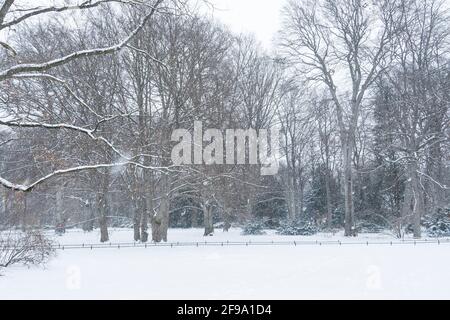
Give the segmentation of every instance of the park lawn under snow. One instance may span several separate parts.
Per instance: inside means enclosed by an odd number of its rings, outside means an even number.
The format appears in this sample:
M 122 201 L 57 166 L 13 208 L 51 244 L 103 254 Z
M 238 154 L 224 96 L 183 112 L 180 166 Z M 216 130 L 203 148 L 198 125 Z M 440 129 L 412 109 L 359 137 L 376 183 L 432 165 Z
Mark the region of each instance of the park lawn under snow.
M 0 278 L 0 299 L 231 299 L 407 299 L 450 299 L 450 244 L 446 242 L 412 244 L 372 244 L 378 242 L 397 241 L 389 235 L 361 235 L 357 238 L 346 239 L 341 235 L 321 234 L 309 237 L 295 236 L 278 236 L 272 232 L 259 236 L 242 236 L 239 229 L 233 229 L 226 233 L 219 231 L 212 237 L 203 238 L 201 229 L 171 229 L 169 233 L 169 242 L 250 242 L 291 241 L 291 245 L 271 246 L 208 246 L 119 248 L 57 250 L 57 256 L 44 268 L 15 266 L 6 270 Z M 86 233 L 79 230 L 71 230 L 63 236 L 54 238 L 62 245 L 98 243 L 98 232 Z M 132 230 L 112 229 L 110 235 L 112 243 L 129 242 L 132 237 Z M 325 241 L 342 241 L 344 245 L 326 245 Z M 325 244 L 304 244 L 303 241 L 317 241 Z M 359 244 L 367 241 L 369 245 Z

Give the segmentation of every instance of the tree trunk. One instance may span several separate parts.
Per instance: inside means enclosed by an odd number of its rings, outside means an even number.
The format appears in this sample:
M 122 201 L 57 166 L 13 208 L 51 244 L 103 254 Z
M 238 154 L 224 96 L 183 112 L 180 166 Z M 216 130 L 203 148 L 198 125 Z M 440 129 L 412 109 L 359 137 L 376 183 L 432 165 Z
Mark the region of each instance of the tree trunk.
M 411 185 L 411 180 L 406 183 L 405 189 L 403 195 L 403 199 L 400 213 L 401 215 L 401 224 L 404 225 L 408 222 L 411 221 L 410 217 L 411 213 L 413 210 L 413 193 Z
M 203 204 L 202 206 L 204 218 L 204 226 L 205 230 L 204 232 L 204 236 L 209 236 L 213 235 L 214 231 L 213 220 L 213 216 L 211 207 L 207 204 Z
M 230 219 L 231 217 L 229 210 L 230 209 L 225 209 L 224 212 L 225 212 L 224 217 L 224 223 L 223 230 L 224 232 L 228 232 L 231 227 Z
M 438 141 L 430 146 L 430 150 L 427 156 L 427 174 L 435 180 L 446 186 L 445 175 L 445 167 L 443 159 L 444 159 L 441 143 L 442 142 Z M 436 183 L 428 181 L 429 186 L 430 185 L 432 205 L 430 207 L 431 211 L 435 212 L 437 208 L 442 208 L 447 205 L 445 189 L 440 186 Z M 433 127 L 436 132 L 441 132 L 443 131 L 441 123 L 439 120 L 435 120 Z
M 157 243 L 162 241 L 167 242 L 168 221 L 169 211 L 169 200 L 167 196 L 162 196 L 161 203 L 157 214 L 153 217 L 152 222 L 152 240 Z
M 331 198 L 330 173 L 327 167 L 327 171 L 325 176 L 326 196 L 327 216 L 327 225 L 328 229 L 331 229 L 332 227 L 332 221 L 333 217 L 332 214 L 333 210 L 331 202 Z
M 345 236 L 356 236 L 356 232 L 354 222 L 353 190 L 353 184 L 352 161 L 352 157 L 353 145 L 351 136 L 348 132 L 343 139 L 342 147 L 344 166 L 344 192 L 345 214 Z
M 191 212 L 191 227 L 194 228 L 198 228 L 198 213 L 197 209 L 193 209 Z
M 61 187 L 57 189 L 56 193 L 55 214 L 56 221 L 55 222 L 55 227 L 56 225 L 55 232 L 60 235 L 61 235 L 65 233 L 65 224 L 63 214 L 64 209 L 63 204 L 63 192 Z
M 21 200 L 21 206 L 22 226 L 22 230 L 25 231 L 27 230 L 27 226 L 29 225 L 28 220 L 29 220 L 27 208 L 27 193 L 22 193 Z
M 135 202 L 134 209 L 133 225 L 134 235 L 134 241 L 138 241 L 141 239 L 140 232 L 140 224 L 141 210 L 139 202 L 141 202 L 138 200 L 136 204 Z
M 102 181 L 102 188 L 97 194 L 97 207 L 99 219 L 100 234 L 101 238 L 100 237 L 100 242 L 105 242 L 109 241 L 109 236 L 107 224 L 107 219 L 108 205 L 107 196 L 109 185 L 109 173 L 105 173 L 105 177 L 101 177 Z
M 295 182 L 293 170 L 289 170 L 287 175 L 287 186 L 286 195 L 288 214 L 288 220 L 291 221 L 295 221 L 298 215 L 298 208 L 296 194 L 297 196 L 296 180 Z
M 0 221 L 3 221 L 1 222 L 6 223 L 7 221 L 7 208 L 8 200 L 7 202 L 8 197 L 8 193 L 6 188 L 2 188 L 0 208 Z
M 105 242 L 109 241 L 109 237 L 107 225 L 107 218 L 106 199 L 106 195 L 102 194 L 100 194 L 98 204 L 99 206 L 98 211 L 99 217 L 100 237 L 100 242 Z
M 143 172 L 144 184 L 142 187 L 143 194 L 142 195 L 142 202 L 143 208 L 140 219 L 141 242 L 146 243 L 148 240 L 148 224 L 149 218 L 153 212 L 153 188 L 151 184 L 152 182 L 152 176 L 146 171 Z M 145 162 L 146 166 L 151 164 L 149 162 Z
M 246 217 L 249 218 L 253 216 L 253 200 L 251 196 L 249 196 L 249 198 L 247 200 L 246 213 Z
M 169 181 L 167 174 L 163 174 L 161 178 L 160 184 L 161 188 L 161 201 L 159 209 L 156 215 L 152 219 L 152 240 L 157 243 L 162 241 L 167 242 L 167 234 L 169 223 L 169 212 L 170 208 L 169 189 Z
M 132 171 L 132 177 L 131 188 L 129 196 L 132 202 L 133 218 L 133 239 L 135 242 L 140 241 L 141 237 L 140 231 L 141 209 L 142 211 L 141 204 L 141 197 L 142 199 L 141 192 L 142 194 L 141 185 L 142 185 L 139 180 L 142 178 L 139 174 L 139 171 Z
M 288 197 L 288 220 L 291 221 L 295 221 L 296 219 L 296 205 L 295 192 L 290 186 L 288 190 L 287 189 Z
M 413 232 L 414 238 L 421 238 L 421 218 L 424 212 L 424 202 L 423 191 L 420 183 L 420 179 L 417 170 L 417 162 L 412 163 L 408 164 L 407 169 L 408 182 L 405 189 L 402 207 L 401 211 L 402 219 L 402 223 L 411 223 L 413 228 Z
M 296 219 L 299 216 L 303 218 L 304 218 L 304 185 L 301 181 L 299 186 L 297 194 L 298 194 L 298 198 L 295 214 Z
M 88 232 L 92 232 L 94 228 L 95 215 L 92 204 L 88 199 L 87 202 L 83 205 L 84 215 L 83 214 L 84 218 L 85 222 L 84 222 L 82 227 L 83 231 Z
M 135 241 L 148 242 L 148 220 L 149 210 L 148 196 L 152 196 L 151 191 L 147 196 L 148 186 L 150 184 L 149 177 L 150 177 L 145 169 L 140 169 L 141 173 L 136 177 L 137 193 L 136 205 L 137 209 L 135 213 L 134 224 L 134 237 Z M 137 103 L 139 111 L 139 131 L 140 153 L 151 153 L 151 149 L 147 146 L 149 139 L 149 131 L 147 119 L 149 115 L 149 110 L 147 110 L 148 105 L 146 105 L 144 97 L 145 95 L 145 84 L 142 78 L 141 79 L 138 75 L 136 79 L 136 90 Z M 148 166 L 152 164 L 147 156 L 144 160 L 144 165 Z
M 424 198 L 419 176 L 417 172 L 418 167 L 416 162 L 409 165 L 409 172 L 413 194 L 414 199 L 413 216 L 413 230 L 414 238 L 421 238 L 421 218 L 423 214 L 424 210 Z
M 148 217 L 149 213 L 148 208 L 149 208 L 147 199 L 143 197 L 141 200 L 142 205 L 140 219 L 139 223 L 140 229 L 140 241 L 144 243 L 148 241 Z

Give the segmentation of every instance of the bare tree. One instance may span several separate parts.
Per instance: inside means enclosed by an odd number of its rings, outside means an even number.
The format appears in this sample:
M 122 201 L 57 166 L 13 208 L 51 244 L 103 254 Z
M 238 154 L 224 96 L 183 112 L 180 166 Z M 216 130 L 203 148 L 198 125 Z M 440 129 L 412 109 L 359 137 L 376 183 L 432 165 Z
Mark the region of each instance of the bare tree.
M 336 127 L 336 119 L 329 105 L 331 102 L 327 95 L 319 96 L 313 97 L 312 106 L 312 110 L 315 121 L 315 128 L 318 135 L 320 158 L 325 168 L 325 180 L 326 202 L 326 220 L 328 229 L 332 228 L 334 206 L 332 198 L 333 198 L 332 189 L 332 177 L 336 164 L 337 142 L 335 137 L 337 128 Z
M 352 154 L 355 144 L 355 135 L 362 105 L 370 87 L 386 65 L 395 34 L 400 30 L 401 14 L 397 9 L 398 1 L 379 1 L 372 3 L 362 0 L 325 0 L 323 1 L 290 1 L 283 11 L 284 19 L 284 26 L 281 45 L 290 60 L 299 66 L 299 71 L 309 80 L 318 81 L 326 86 L 333 101 L 337 117 L 341 142 L 344 171 L 345 209 L 345 236 L 356 235 L 354 215 Z
M 0 268 L 6 268 L 15 264 L 36 265 L 40 265 L 46 263 L 53 254 L 54 251 L 51 242 L 40 233 L 36 231 L 27 231 L 25 234 L 19 231 L 4 231 L 0 233 Z
M 395 57 L 396 67 L 383 73 L 383 78 L 379 81 L 380 93 L 380 102 L 386 105 L 386 116 L 391 125 L 384 134 L 393 136 L 393 149 L 401 153 L 399 159 L 404 166 L 407 181 L 402 208 L 402 219 L 412 224 L 415 237 L 419 238 L 421 234 L 421 219 L 424 215 L 427 201 L 432 202 L 428 209 L 432 210 L 447 202 L 445 193 L 449 191 L 445 182 L 446 176 L 443 172 L 443 146 L 448 143 L 449 120 L 448 116 L 449 104 L 446 97 L 449 87 L 448 55 L 447 55 L 449 35 L 448 24 L 449 20 L 443 2 L 437 1 L 422 2 L 412 1 L 404 4 L 398 9 L 407 13 L 404 17 L 404 31 L 397 36 L 399 47 Z
M 306 174 L 309 161 L 307 157 L 309 150 L 309 145 L 313 137 L 312 131 L 313 129 L 313 120 L 309 102 L 305 98 L 305 91 L 298 87 L 293 87 L 285 95 L 279 111 L 279 115 L 283 140 L 283 154 L 286 160 L 286 170 L 283 176 L 286 192 L 286 199 L 288 210 L 288 219 L 295 222 L 297 218 L 302 217 L 304 209 L 304 191 L 307 179 Z
M 151 18 L 155 15 L 163 0 L 156 0 L 152 2 L 140 2 L 143 8 L 148 10 L 136 27 L 120 41 L 113 45 L 81 50 L 76 48 L 70 52 L 66 53 L 59 57 L 47 60 L 45 56 L 38 57 L 40 62 L 32 63 L 18 62 L 17 51 L 5 42 L 1 42 L 4 49 L 14 53 L 14 58 L 7 61 L 0 72 L 0 83 L 8 85 L 17 79 L 38 78 L 45 78 L 64 85 L 69 94 L 85 108 L 90 109 L 89 105 L 75 94 L 74 90 L 67 86 L 66 82 L 56 76 L 46 73 L 73 62 L 82 59 L 97 57 L 118 52 L 124 48 L 141 30 Z M 48 13 L 56 13 L 64 11 L 83 10 L 91 9 L 111 2 L 122 3 L 122 1 L 101 0 L 97 1 L 86 1 L 80 5 L 66 5 L 59 7 L 45 7 L 18 11 L 26 13 L 17 15 L 14 6 L 14 0 L 4 0 L 0 8 L 0 32 L 19 25 L 36 17 Z M 93 125 L 93 129 L 88 129 L 67 123 L 48 123 L 44 121 L 36 121 L 32 116 L 25 120 L 22 115 L 18 117 L 9 116 L 4 120 L 0 120 L 0 125 L 16 128 L 42 128 L 50 130 L 67 130 L 81 133 L 95 141 L 101 141 L 115 153 L 124 155 L 110 142 L 104 137 L 96 135 L 96 128 L 100 124 L 110 120 L 109 116 L 103 117 L 99 116 Z M 56 170 L 36 180 L 32 183 L 24 185 L 13 183 L 0 176 L 0 184 L 4 187 L 15 190 L 30 191 L 38 185 L 56 176 L 69 173 L 73 173 L 105 167 L 117 166 L 117 164 L 105 163 L 106 164 L 81 166 L 60 170 Z M 142 165 L 134 161 L 134 157 L 123 157 L 122 165 Z M 128 3 L 124 0 L 123 4 Z

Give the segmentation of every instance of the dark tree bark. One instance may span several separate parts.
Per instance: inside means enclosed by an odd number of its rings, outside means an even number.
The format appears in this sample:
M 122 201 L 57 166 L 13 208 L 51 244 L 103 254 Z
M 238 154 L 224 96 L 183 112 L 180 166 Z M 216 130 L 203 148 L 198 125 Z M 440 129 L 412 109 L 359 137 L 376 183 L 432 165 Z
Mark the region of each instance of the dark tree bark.
M 160 184 L 161 188 L 161 200 L 159 208 L 157 213 L 153 216 L 152 221 L 152 240 L 157 243 L 162 241 L 167 242 L 167 234 L 169 223 L 170 200 L 169 191 L 169 178 L 167 174 L 163 174 L 161 178 Z
M 64 209 L 63 196 L 64 196 L 62 187 L 61 187 L 57 189 L 56 193 L 55 214 L 55 230 L 57 234 L 61 234 L 65 233 L 65 228 Z
M 202 204 L 203 215 L 204 221 L 204 236 L 210 236 L 214 234 L 213 217 L 212 207 L 206 203 L 204 204 Z
M 109 241 L 109 236 L 107 223 L 108 223 L 107 215 L 108 213 L 108 200 L 109 178 L 109 172 L 105 171 L 101 176 L 101 189 L 97 193 L 97 201 L 98 219 L 100 230 L 100 242 L 104 243 Z

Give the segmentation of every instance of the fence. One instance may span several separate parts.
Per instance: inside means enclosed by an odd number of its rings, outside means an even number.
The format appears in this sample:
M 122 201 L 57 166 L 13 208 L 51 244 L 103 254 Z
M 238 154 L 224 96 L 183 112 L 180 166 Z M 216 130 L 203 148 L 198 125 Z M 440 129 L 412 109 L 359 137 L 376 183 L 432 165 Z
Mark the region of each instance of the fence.
M 338 240 L 310 241 L 257 241 L 235 242 L 231 241 L 215 242 L 179 242 L 157 243 L 149 243 L 131 242 L 127 243 L 81 244 L 60 244 L 54 245 L 54 249 L 59 250 L 84 249 L 113 249 L 136 248 L 168 247 L 172 248 L 181 247 L 213 247 L 236 246 L 341 246 L 362 245 L 366 246 L 377 245 L 384 245 L 388 246 L 401 245 L 416 245 L 433 244 L 437 245 L 446 244 L 450 244 L 450 239 L 446 238 L 447 239 L 434 239 L 412 240 L 413 239 L 386 241 L 342 241 Z

